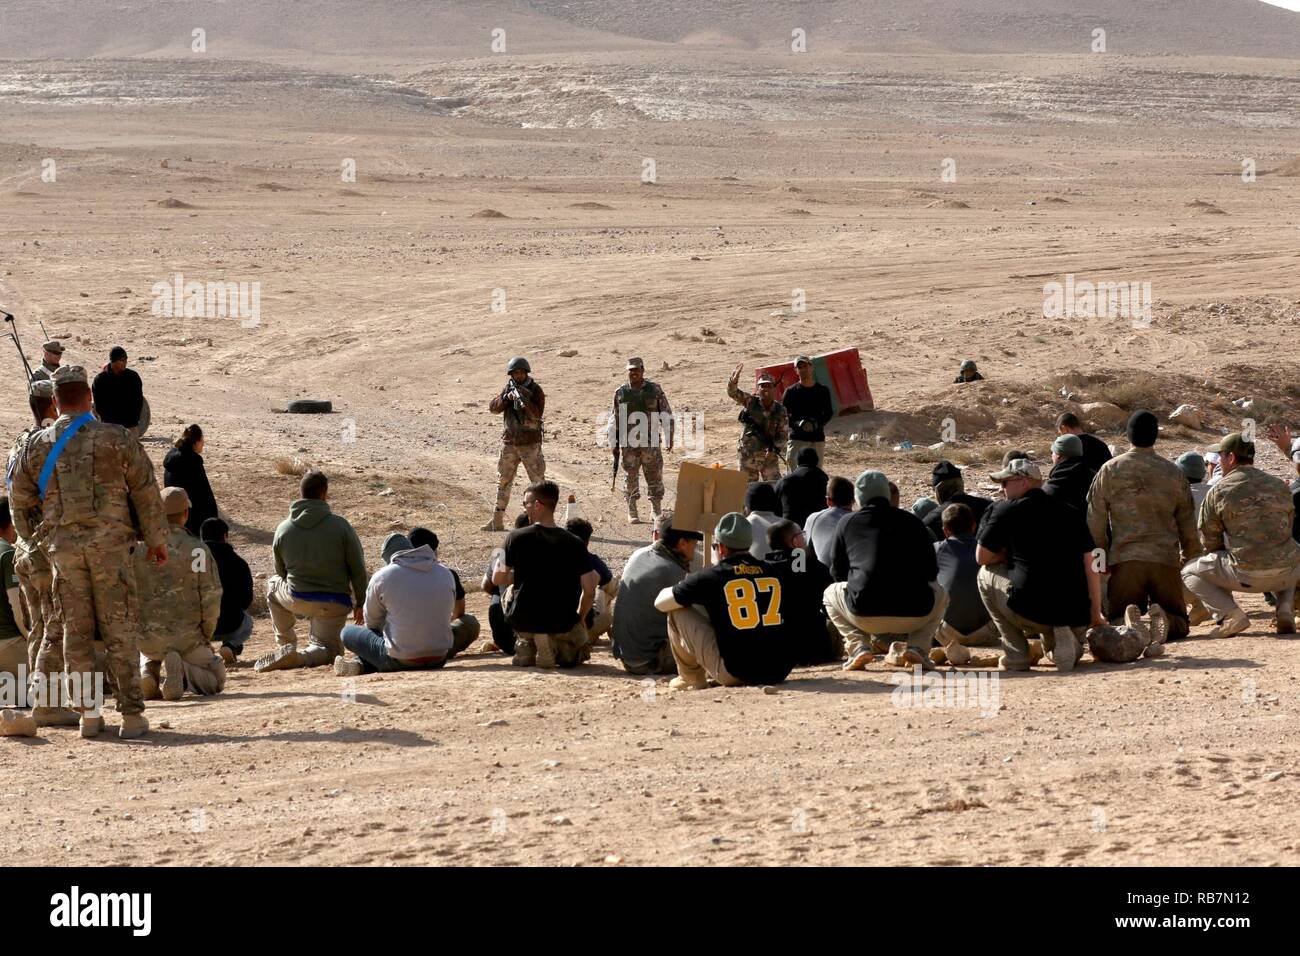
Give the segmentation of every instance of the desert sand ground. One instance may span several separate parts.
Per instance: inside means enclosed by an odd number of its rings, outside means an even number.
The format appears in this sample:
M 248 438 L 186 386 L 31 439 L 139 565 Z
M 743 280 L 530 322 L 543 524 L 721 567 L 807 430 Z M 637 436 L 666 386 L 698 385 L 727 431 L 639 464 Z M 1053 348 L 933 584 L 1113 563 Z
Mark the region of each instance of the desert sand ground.
M 144 378 L 155 421 L 144 443 L 157 464 L 185 422 L 204 425 L 208 474 L 259 582 L 270 572 L 270 537 L 296 493 L 293 458 L 329 472 L 334 506 L 358 527 L 373 566 L 384 534 L 420 522 L 440 532 L 443 556 L 473 588 L 499 536 L 476 531 L 491 512 L 499 422 L 485 410 L 510 355 L 527 354 L 548 395 L 550 473 L 597 524 L 596 548 L 616 569 L 649 532 L 626 524 L 595 429 L 630 355 L 640 355 L 678 409 L 703 413 L 706 462 L 734 462 L 735 409 L 724 394 L 727 372 L 841 347 L 860 347 L 878 411 L 837 419 L 827 452 L 832 475 L 880 467 L 917 498 L 939 453 L 962 462 L 977 485 L 1009 446 L 1045 454 L 1066 396 L 1167 413 L 1184 401 L 1200 406 L 1205 428 L 1165 427 L 1163 453 L 1207 447 L 1247 415 L 1297 425 L 1296 322 L 1300 315 L 1300 82 L 1293 60 L 1210 57 L 902 53 L 809 58 L 704 45 L 631 43 L 588 51 L 363 64 L 140 58 L 0 61 L 0 291 L 35 362 L 43 325 L 69 345 L 65 360 L 97 368 L 120 342 Z M 13 855 L 32 864 L 741 864 L 1275 864 L 1294 861 L 1299 644 L 1276 640 L 1261 602 L 1246 635 L 1212 643 L 1201 628 L 1159 660 L 1001 678 L 998 710 L 896 707 L 888 668 L 799 670 L 772 696 L 753 688 L 676 695 L 625 676 L 604 646 L 576 673 L 522 671 L 477 647 L 441 672 L 359 677 L 353 703 L 328 669 L 255 675 L 250 662 L 273 643 L 261 598 L 254 637 L 221 697 L 149 705 L 154 733 L 133 743 L 50 728 L 34 740 L 1 739 L 0 828 L 20 835 Z M 1070 273 L 1092 281 L 1151 282 L 1154 320 L 1043 318 L 1043 284 Z M 153 316 L 151 287 L 179 273 L 198 281 L 261 282 L 261 321 Z M 26 420 L 18 358 L 4 342 L 0 432 L 15 436 Z M 287 399 L 331 398 L 333 416 L 277 415 Z M 963 358 L 976 358 L 988 380 L 960 388 L 950 382 Z M 943 418 L 956 419 L 960 439 L 933 453 Z M 1283 477 L 1289 464 L 1269 447 L 1262 466 Z M 657 184 L 640 182 L 644 159 L 655 160 Z M 793 289 L 806 291 L 807 312 L 790 311 Z M 493 290 L 505 289 L 506 314 L 492 312 Z

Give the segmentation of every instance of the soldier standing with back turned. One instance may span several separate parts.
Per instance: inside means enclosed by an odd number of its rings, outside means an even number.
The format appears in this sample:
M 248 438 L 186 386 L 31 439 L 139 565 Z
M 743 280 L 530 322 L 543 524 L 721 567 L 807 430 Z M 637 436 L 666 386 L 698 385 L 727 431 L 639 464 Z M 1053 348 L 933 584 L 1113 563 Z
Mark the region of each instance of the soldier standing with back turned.
M 489 411 L 504 416 L 503 444 L 498 463 L 498 491 L 494 515 L 481 531 L 504 531 L 503 517 L 520 463 L 524 464 L 530 483 L 545 481 L 545 461 L 542 453 L 543 427 L 542 419 L 545 408 L 545 395 L 541 387 L 531 376 L 531 366 L 525 357 L 514 357 L 507 365 L 508 383 L 490 402 Z
M 55 401 L 60 418 L 28 442 L 20 453 L 13 475 L 12 500 L 17 531 L 30 543 L 46 546 L 54 567 L 54 596 L 63 616 L 63 652 L 68 673 L 80 674 L 82 694 L 73 704 L 81 713 L 81 736 L 95 737 L 103 727 L 103 718 L 85 713 L 94 706 L 88 697 L 94 670 L 93 642 L 97 626 L 104 641 L 122 723 L 119 735 L 130 739 L 148 732 L 138 678 L 138 604 L 132 555 L 139 545 L 129 509 L 134 506 L 149 557 L 160 565 L 166 561 L 167 525 L 151 462 L 138 441 L 123 427 L 97 421 L 91 413 L 91 394 L 84 367 L 66 365 L 55 373 Z M 41 655 L 57 635 L 46 632 Z
M 660 447 L 660 433 L 666 427 L 666 447 L 669 452 L 673 450 L 674 434 L 671 408 L 661 386 L 644 378 L 644 361 L 640 358 L 630 358 L 627 363 L 628 384 L 623 385 L 615 392 L 611 414 L 611 427 L 614 438 L 621 450 L 621 461 L 625 476 L 625 490 L 629 523 L 640 523 L 636 503 L 640 496 L 639 471 L 644 470 L 652 510 L 656 518 L 661 514 L 664 492 L 663 475 L 663 456 Z

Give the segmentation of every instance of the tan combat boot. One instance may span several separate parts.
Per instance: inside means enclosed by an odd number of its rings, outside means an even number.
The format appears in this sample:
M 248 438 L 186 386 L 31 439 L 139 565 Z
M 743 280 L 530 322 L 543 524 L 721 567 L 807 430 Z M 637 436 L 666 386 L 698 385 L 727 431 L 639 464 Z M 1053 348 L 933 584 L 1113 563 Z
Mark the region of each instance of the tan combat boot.
M 149 660 L 144 663 L 139 680 L 139 684 L 143 700 L 157 700 L 162 698 L 161 689 L 161 662 Z
M 503 514 L 502 510 L 495 510 L 492 518 L 479 530 L 486 531 L 504 531 Z
M 92 716 L 87 713 L 83 713 L 79 721 L 81 738 L 89 739 L 94 738 L 102 731 L 104 724 L 104 720 L 102 716 Z
M 180 654 L 175 651 L 168 651 L 162 663 L 162 673 L 163 677 L 160 690 L 163 699 L 169 701 L 176 701 L 182 698 L 184 691 L 184 665 Z
M 662 499 L 651 498 L 651 503 L 653 516 L 657 519 L 662 516 Z
M 142 736 L 149 731 L 149 725 L 147 719 L 141 714 L 123 715 L 121 727 L 119 729 L 119 739 L 134 739 Z
M 640 524 L 641 520 L 638 514 L 637 505 L 635 500 L 628 500 L 628 524 Z
M 33 715 L 12 709 L 5 709 L 0 712 L 0 736 L 18 736 L 35 737 L 37 730 L 37 723 Z

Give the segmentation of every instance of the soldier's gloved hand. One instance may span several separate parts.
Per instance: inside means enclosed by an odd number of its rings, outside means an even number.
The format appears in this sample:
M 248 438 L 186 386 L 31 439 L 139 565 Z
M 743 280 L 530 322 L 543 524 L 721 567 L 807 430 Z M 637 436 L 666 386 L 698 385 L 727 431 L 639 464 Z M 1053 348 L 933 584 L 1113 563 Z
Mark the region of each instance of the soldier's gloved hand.
M 159 567 L 165 564 L 168 559 L 167 550 L 165 545 L 148 548 L 146 555 L 155 565 Z

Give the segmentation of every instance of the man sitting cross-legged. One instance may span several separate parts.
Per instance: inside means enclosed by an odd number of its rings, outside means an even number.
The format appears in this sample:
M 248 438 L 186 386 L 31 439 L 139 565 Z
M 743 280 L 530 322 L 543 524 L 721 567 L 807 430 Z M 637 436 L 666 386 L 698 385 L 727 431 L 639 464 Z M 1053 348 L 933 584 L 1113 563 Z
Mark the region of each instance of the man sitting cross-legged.
M 782 682 L 794 666 L 795 647 L 782 612 L 783 588 L 770 567 L 749 552 L 753 542 L 751 525 L 741 513 L 731 512 L 721 517 L 714 532 L 718 563 L 689 575 L 673 587 L 662 589 L 654 605 L 668 616 L 668 637 L 679 675 L 669 683 L 674 691 L 706 688 L 710 679 L 723 686 L 766 685 Z

